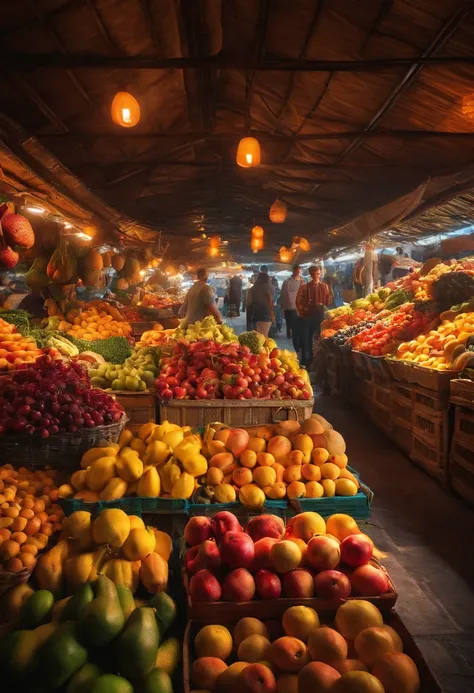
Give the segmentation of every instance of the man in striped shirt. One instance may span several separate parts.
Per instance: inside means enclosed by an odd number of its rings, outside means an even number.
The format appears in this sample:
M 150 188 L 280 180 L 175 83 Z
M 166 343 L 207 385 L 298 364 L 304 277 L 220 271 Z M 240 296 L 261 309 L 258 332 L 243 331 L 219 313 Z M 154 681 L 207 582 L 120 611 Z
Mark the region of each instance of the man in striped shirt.
M 296 300 L 296 306 L 298 314 L 301 319 L 300 326 L 300 334 L 302 354 L 302 361 L 303 365 L 310 366 L 313 356 L 313 341 L 315 333 L 319 337 L 321 324 L 324 318 L 324 307 L 329 305 L 330 301 L 330 294 L 329 287 L 323 282 L 321 282 L 321 268 L 318 266 L 310 266 L 309 271 L 311 281 L 301 286 L 298 292 Z

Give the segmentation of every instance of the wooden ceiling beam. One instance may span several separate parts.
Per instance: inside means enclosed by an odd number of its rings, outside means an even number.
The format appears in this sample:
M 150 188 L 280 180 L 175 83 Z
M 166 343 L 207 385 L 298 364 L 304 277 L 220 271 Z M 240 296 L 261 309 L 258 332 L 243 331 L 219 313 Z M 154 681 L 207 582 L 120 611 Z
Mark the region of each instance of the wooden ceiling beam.
M 234 57 L 220 54 L 215 55 L 173 58 L 162 58 L 151 56 L 124 56 L 120 55 L 84 54 L 67 55 L 44 53 L 24 53 L 8 51 L 0 51 L 0 69 L 4 71 L 35 70 L 42 68 L 57 69 L 72 69 L 76 68 L 93 69 L 153 70 L 170 69 L 200 69 L 204 68 L 291 72 L 369 72 L 396 69 L 409 66 L 474 65 L 474 56 L 443 56 L 411 58 L 386 58 L 362 60 L 285 60 L 268 57 L 257 61 L 252 57 L 238 56 Z

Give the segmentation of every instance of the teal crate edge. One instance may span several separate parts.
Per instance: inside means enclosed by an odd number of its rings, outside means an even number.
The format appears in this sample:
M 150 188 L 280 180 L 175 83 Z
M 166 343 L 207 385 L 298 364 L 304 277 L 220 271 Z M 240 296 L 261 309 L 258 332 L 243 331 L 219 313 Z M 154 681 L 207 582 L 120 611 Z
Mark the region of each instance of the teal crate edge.
M 128 514 L 132 514 L 140 516 L 145 513 L 182 514 L 187 516 L 189 504 L 187 500 L 181 499 L 155 498 L 141 497 L 129 497 L 107 501 L 99 501 L 94 503 L 86 502 L 81 499 L 61 499 L 60 504 L 66 516 L 68 516 L 73 512 L 80 510 L 85 510 L 91 512 L 94 516 L 105 509 L 116 508 L 121 509 Z

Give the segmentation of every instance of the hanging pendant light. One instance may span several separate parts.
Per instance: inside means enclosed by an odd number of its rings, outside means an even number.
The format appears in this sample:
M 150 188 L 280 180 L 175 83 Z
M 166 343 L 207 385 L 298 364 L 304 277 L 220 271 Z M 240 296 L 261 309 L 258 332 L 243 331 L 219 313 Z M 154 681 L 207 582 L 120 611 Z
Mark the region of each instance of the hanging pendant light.
M 304 252 L 308 252 L 309 251 L 311 246 L 309 242 L 306 238 L 302 237 L 294 236 L 292 242 L 292 248 L 295 250 L 299 249 Z
M 221 241 L 221 238 L 218 236 L 212 236 L 209 241 L 209 244 L 211 248 L 218 249 L 220 245 Z
M 292 261 L 293 255 L 292 250 L 284 246 L 283 245 L 280 249 L 279 254 L 279 258 L 280 262 L 285 263 L 289 263 Z
M 264 235 L 264 229 L 260 226 L 257 225 L 252 228 L 252 238 L 259 239 L 263 239 Z
M 260 250 L 264 248 L 263 238 L 256 238 L 252 237 L 250 244 L 250 246 L 254 253 L 258 252 Z
M 208 251 L 210 256 L 213 257 L 217 257 L 219 253 L 218 248 L 213 247 L 209 247 Z
M 246 168 L 260 165 L 260 146 L 258 140 L 253 137 L 247 137 L 240 140 L 237 151 L 236 161 L 239 166 Z
M 111 105 L 111 113 L 112 121 L 119 126 L 128 128 L 136 126 L 140 119 L 140 106 L 137 100 L 129 92 L 121 91 L 115 95 Z
M 270 210 L 269 215 L 270 220 L 274 223 L 281 223 L 285 222 L 288 212 L 286 204 L 277 198 L 271 206 Z

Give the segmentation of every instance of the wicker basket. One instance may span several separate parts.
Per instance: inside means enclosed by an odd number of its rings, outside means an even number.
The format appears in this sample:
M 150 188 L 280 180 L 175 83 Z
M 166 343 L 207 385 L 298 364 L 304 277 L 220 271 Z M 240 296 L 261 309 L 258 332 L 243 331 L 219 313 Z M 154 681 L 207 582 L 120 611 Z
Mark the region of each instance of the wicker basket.
M 0 599 L 11 587 L 16 587 L 25 583 L 28 581 L 32 573 L 33 568 L 25 568 L 20 571 L 15 573 L 3 571 L 0 571 Z
M 82 456 L 89 449 L 98 445 L 101 441 L 105 441 L 114 443 L 118 441 L 120 434 L 126 424 L 127 418 L 124 413 L 119 421 L 109 425 L 83 429 L 73 433 L 61 433 L 47 438 L 33 437 L 26 435 L 7 435 L 0 437 L 0 454 L 11 464 L 20 463 L 25 466 L 43 467 L 49 464 L 57 469 L 74 469 L 78 467 Z

